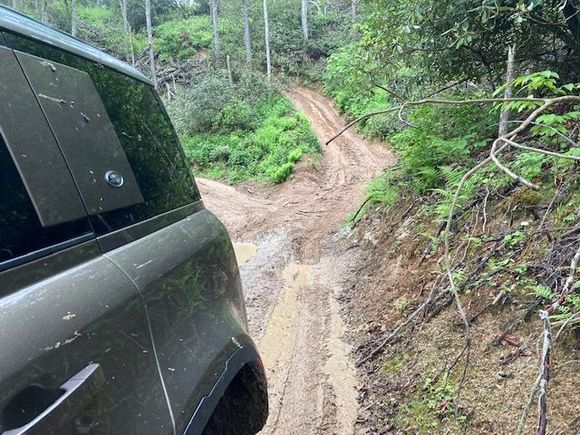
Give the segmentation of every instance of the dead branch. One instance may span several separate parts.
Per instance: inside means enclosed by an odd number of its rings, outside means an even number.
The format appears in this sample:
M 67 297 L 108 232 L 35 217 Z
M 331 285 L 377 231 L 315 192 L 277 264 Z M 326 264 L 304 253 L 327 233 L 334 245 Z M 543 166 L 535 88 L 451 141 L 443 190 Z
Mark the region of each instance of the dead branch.
M 528 401 L 520 418 L 516 432 L 516 435 L 522 435 L 525 423 L 526 422 L 534 400 L 534 398 L 537 392 L 541 378 L 542 377 L 538 377 L 534 383 L 531 391 L 528 397 Z
M 511 84 L 513 81 L 514 69 L 515 45 L 513 45 L 508 48 L 508 54 L 506 76 L 505 82 L 507 83 L 504 93 L 504 100 L 512 97 L 513 91 Z M 503 108 L 500 113 L 499 132 L 498 136 L 504 136 L 508 133 L 509 110 Z
M 358 220 L 357 222 L 356 219 L 368 202 L 369 203 L 372 199 L 372 198 L 370 195 L 361 205 L 351 220 L 351 222 L 353 222 L 351 229 L 355 229 L 353 228 L 358 224 Z
M 580 102 L 580 96 L 576 96 L 568 95 L 569 96 L 556 97 L 551 99 L 531 98 L 510 98 L 506 99 L 498 98 L 457 100 L 423 99 L 422 100 L 406 102 L 404 106 L 411 107 L 427 104 L 444 105 L 486 104 L 504 103 L 515 102 L 531 102 L 548 104 L 548 106 L 565 102 Z M 379 115 L 397 112 L 401 109 L 401 105 L 367 113 L 354 120 L 349 123 L 335 135 L 325 142 L 327 146 L 355 125 L 371 117 Z M 529 121 L 525 126 L 529 126 Z M 544 108 L 541 112 L 545 110 Z
M 554 341 L 558 340 L 559 337 L 568 324 L 580 318 L 580 312 L 578 312 L 571 316 L 563 322 L 562 323 L 554 339 Z
M 468 81 L 470 79 L 465 78 L 450 84 L 442 87 L 424 97 L 425 98 L 430 98 L 447 90 L 464 83 Z
M 569 274 L 563 285 L 562 289 L 558 298 L 547 310 L 548 313 L 553 313 L 565 300 L 567 296 L 571 293 L 574 288 L 573 284 L 576 270 L 580 261 L 580 244 L 571 262 Z
M 483 202 L 483 216 L 482 233 L 485 237 L 486 232 L 487 218 L 487 211 L 486 213 L 488 199 L 490 194 L 490 191 L 488 187 L 486 187 L 486 195 Z
M 525 185 L 530 188 L 535 190 L 539 190 L 541 188 L 535 184 L 516 174 L 502 164 L 497 157 L 496 152 L 498 142 L 497 140 L 493 142 L 490 152 L 490 157 L 494 164 L 501 170 L 513 179 L 513 180 Z M 501 140 L 503 142 L 508 143 L 508 139 L 505 139 L 502 135 Z
M 531 302 L 523 315 L 509 323 L 509 324 L 501 334 L 492 340 L 492 346 L 498 346 L 504 339 L 504 338 L 518 326 L 524 322 L 530 317 L 532 313 L 540 304 L 541 300 L 540 298 L 536 298 L 533 302 Z
M 544 338 L 541 358 L 539 378 L 540 378 L 539 386 L 538 409 L 538 425 L 536 433 L 538 435 L 545 435 L 547 428 L 547 389 L 550 372 L 550 360 L 552 340 L 551 330 L 551 326 L 549 318 L 549 313 L 546 311 L 540 311 L 540 318 L 543 320 L 544 330 L 543 334 Z
M 403 117 L 403 112 L 406 107 L 406 104 L 402 104 L 400 109 L 398 113 L 398 118 L 399 120 L 404 126 L 413 128 L 417 128 L 416 126 L 405 119 Z
M 519 144 L 509 139 L 504 140 L 513 147 L 527 151 L 548 155 L 554 157 L 572 160 L 576 161 L 580 161 L 580 157 L 576 156 L 563 154 L 554 152 L 548 150 L 540 149 L 542 148 L 531 147 Z
M 406 101 L 406 98 L 405 98 L 401 95 L 395 91 L 382 85 L 378 84 L 375 83 L 374 85 L 380 89 L 384 91 L 390 95 L 401 101 Z
M 561 185 L 557 185 L 556 191 L 555 192 L 546 210 L 538 227 L 541 232 L 545 229 L 545 224 L 547 217 L 551 211 L 554 204 L 561 190 Z M 557 184 L 557 182 L 555 179 L 555 183 Z
M 370 360 L 376 355 L 397 336 L 400 331 L 408 325 L 433 301 L 437 294 L 438 284 L 437 280 L 433 285 L 427 299 L 410 315 L 402 322 L 389 334 L 374 348 L 371 351 L 368 355 L 358 360 L 355 365 L 358 367 Z

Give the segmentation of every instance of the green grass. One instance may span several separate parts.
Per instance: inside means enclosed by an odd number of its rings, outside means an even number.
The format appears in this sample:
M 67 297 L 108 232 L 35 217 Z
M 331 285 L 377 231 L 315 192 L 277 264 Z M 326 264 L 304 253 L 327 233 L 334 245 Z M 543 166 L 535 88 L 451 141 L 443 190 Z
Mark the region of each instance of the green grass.
M 198 51 L 211 48 L 213 41 L 210 18 L 206 16 L 195 16 L 187 19 L 169 20 L 155 27 L 155 36 L 154 47 L 156 52 L 161 60 L 172 58 L 185 59 L 196 54 Z
M 229 133 L 198 133 L 182 137 L 182 144 L 196 174 L 214 178 L 226 178 L 229 182 L 234 183 L 252 179 L 280 183 L 288 179 L 304 154 L 320 154 L 320 145 L 313 133 L 308 120 L 294 109 L 288 100 L 280 95 L 263 101 L 258 110 L 261 120 L 255 128 L 248 131 L 237 130 Z

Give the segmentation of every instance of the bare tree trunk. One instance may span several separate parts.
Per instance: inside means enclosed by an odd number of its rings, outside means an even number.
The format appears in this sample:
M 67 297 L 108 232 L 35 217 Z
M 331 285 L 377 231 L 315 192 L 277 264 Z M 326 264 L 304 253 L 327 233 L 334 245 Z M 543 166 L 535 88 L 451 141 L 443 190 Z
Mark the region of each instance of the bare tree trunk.
M 270 85 L 271 81 L 272 69 L 271 64 L 270 41 L 269 29 L 268 8 L 268 0 L 263 0 L 264 25 L 265 27 L 265 45 L 266 55 L 267 77 L 268 82 Z
M 512 84 L 514 73 L 515 46 L 510 46 L 508 49 L 508 54 L 506 72 L 506 88 L 504 92 L 504 98 L 508 99 L 512 97 L 513 90 L 512 88 Z M 506 135 L 508 131 L 509 111 L 504 109 L 500 112 L 500 116 L 498 138 Z
M 351 3 L 351 15 L 353 20 L 356 20 L 357 18 L 357 0 L 352 0 Z
M 157 83 L 155 62 L 154 55 L 153 38 L 153 34 L 151 20 L 151 0 L 145 0 L 145 5 L 146 23 L 148 40 L 149 46 L 150 68 L 151 79 L 155 88 L 157 89 Z
M 310 0 L 302 0 L 301 5 L 302 3 L 301 13 L 302 29 L 303 33 L 304 41 L 308 41 L 309 37 L 308 20 L 308 1 Z
M 220 50 L 220 36 L 218 26 L 218 13 L 217 0 L 210 0 L 210 11 L 212 22 L 213 31 L 214 37 L 214 60 L 217 65 L 219 60 Z
M 41 9 L 42 7 L 41 14 L 41 21 L 46 24 L 48 23 L 48 0 L 42 0 L 42 4 Z
M 249 0 L 244 0 L 243 9 L 244 33 L 244 42 L 245 42 L 247 66 L 251 69 L 252 63 L 252 50 L 250 28 L 249 17 L 250 9 Z
M 71 35 L 74 37 L 78 36 L 77 35 L 78 20 L 77 9 L 77 0 L 71 0 Z
M 133 48 L 131 39 L 131 32 L 130 25 L 128 20 L 127 11 L 127 0 L 119 0 L 122 15 L 124 30 L 124 36 L 125 48 L 126 60 L 128 63 L 130 60 L 133 66 L 135 64 Z
M 231 67 L 230 56 L 228 55 L 226 55 L 226 64 L 227 68 L 228 76 L 229 83 L 233 85 L 233 76 Z

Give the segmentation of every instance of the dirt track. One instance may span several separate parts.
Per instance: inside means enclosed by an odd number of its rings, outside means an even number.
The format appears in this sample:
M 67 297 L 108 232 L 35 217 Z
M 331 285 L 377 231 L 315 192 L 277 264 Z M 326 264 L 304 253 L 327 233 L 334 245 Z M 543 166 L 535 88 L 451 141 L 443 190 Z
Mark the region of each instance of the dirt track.
M 197 179 L 206 206 L 223 220 L 235 241 L 246 295 L 251 333 L 258 343 L 268 373 L 270 397 L 270 418 L 263 434 L 348 434 L 353 432 L 358 411 L 355 373 L 349 354 L 351 349 L 341 340 L 345 329 L 337 299 L 343 280 L 352 267 L 348 258 L 333 255 L 334 236 L 349 213 L 354 211 L 364 196 L 363 185 L 395 161 L 393 155 L 381 145 L 367 141 L 352 131 L 326 147 L 320 163 L 315 167 L 308 163 L 301 164 L 290 181 L 274 188 L 257 185 L 245 185 L 234 188 L 215 181 Z M 345 123 L 330 101 L 315 91 L 296 87 L 288 95 L 296 107 L 307 116 L 322 143 Z

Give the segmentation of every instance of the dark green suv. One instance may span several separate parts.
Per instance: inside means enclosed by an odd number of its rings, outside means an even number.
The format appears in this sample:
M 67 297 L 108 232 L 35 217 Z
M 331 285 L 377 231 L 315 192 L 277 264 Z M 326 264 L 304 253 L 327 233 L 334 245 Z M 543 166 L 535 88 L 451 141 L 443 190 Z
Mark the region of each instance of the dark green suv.
M 198 434 L 254 434 L 263 427 L 268 413 L 266 382 L 260 358 L 248 333 L 241 285 L 232 244 L 222 224 L 203 205 L 166 112 L 150 82 L 135 69 L 79 41 L 10 10 L 0 8 L 0 434 Z

